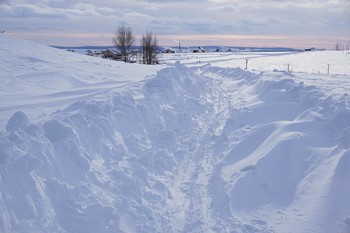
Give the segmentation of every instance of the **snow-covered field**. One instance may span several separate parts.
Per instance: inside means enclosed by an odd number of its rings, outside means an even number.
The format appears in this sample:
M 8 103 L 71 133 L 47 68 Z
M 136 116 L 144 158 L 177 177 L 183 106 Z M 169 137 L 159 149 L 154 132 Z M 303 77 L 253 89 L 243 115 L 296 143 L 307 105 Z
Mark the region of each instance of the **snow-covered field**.
M 0 232 L 9 233 L 36 232 L 82 233 L 123 232 L 224 232 L 247 233 L 266 232 L 287 233 L 291 232 L 350 233 L 350 96 L 350 53 L 331 51 L 320 51 L 300 53 L 241 53 L 165 54 L 161 57 L 162 65 L 148 66 L 110 61 L 56 49 L 0 34 Z M 248 71 L 243 70 L 247 64 L 248 59 Z

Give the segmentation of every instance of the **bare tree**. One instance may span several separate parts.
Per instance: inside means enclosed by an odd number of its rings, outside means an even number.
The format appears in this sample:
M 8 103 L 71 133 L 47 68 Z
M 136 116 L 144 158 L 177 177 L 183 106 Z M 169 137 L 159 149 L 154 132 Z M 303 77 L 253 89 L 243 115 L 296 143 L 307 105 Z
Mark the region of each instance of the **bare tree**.
M 132 30 L 130 27 L 124 26 L 118 26 L 118 28 L 115 34 L 116 34 L 114 38 L 113 37 L 113 41 L 115 45 L 123 56 L 124 57 L 124 61 L 127 62 L 129 60 L 129 56 L 131 52 L 131 48 L 135 43 L 135 38 L 133 35 Z
M 155 64 L 158 62 L 157 59 L 157 50 L 158 42 L 157 38 L 155 34 L 153 36 L 152 32 L 147 31 L 145 36 L 144 34 L 140 42 L 142 50 L 143 60 L 143 64 Z

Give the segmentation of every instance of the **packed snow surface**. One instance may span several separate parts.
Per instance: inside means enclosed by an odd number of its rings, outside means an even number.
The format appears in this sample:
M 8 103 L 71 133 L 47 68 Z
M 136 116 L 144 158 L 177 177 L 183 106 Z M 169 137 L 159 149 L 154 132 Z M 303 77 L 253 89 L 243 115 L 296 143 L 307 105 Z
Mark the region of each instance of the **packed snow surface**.
M 9 233 L 36 232 L 80 233 L 127 232 L 190 232 L 283 233 L 293 232 L 350 233 L 350 85 L 350 56 L 343 52 L 323 51 L 305 53 L 235 54 L 178 54 L 162 56 L 160 66 L 148 66 L 109 61 L 55 49 L 1 34 L 0 67 L 1 72 L 0 95 L 0 232 Z M 295 69 L 287 73 L 284 64 L 294 65 Z M 248 70 L 244 70 L 246 57 L 250 57 Z M 322 70 L 331 63 L 330 72 Z

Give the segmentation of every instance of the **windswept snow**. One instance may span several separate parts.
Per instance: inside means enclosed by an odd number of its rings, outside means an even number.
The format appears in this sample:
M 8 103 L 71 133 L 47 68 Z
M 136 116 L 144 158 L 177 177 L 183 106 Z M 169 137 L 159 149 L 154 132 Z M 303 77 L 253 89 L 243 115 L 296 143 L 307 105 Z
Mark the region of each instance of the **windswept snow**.
M 262 66 L 252 71 L 241 70 L 235 63 L 241 55 L 236 54 L 213 58 L 213 54 L 197 55 L 209 62 L 196 62 L 199 58 L 192 54 L 163 58 L 167 65 L 151 66 L 113 62 L 57 50 L 1 34 L 0 62 L 1 76 L 0 108 L 1 116 L 0 147 L 0 232 L 28 232 L 92 233 L 101 232 L 235 232 L 239 233 L 272 232 L 350 232 L 350 96 L 350 57 L 341 52 L 322 51 L 310 53 L 261 56 L 256 60 Z M 340 66 L 329 75 L 305 70 L 289 73 L 273 66 L 280 62 L 281 58 L 296 61 L 301 57 L 308 62 L 318 59 L 326 61 L 331 55 Z
M 9 36 L 3 33 L 0 37 L 1 46 L 0 51 L 0 68 L 1 72 L 0 93 L 0 106 L 1 110 L 0 121 L 0 129 L 4 128 L 6 122 L 13 112 L 20 109 L 30 116 L 34 118 L 38 117 L 37 114 L 48 114 L 59 109 L 66 107 L 78 100 L 88 98 L 98 94 L 106 93 L 111 89 L 119 87 L 123 89 L 126 86 L 135 85 L 149 75 L 155 74 L 159 67 L 146 66 L 142 66 L 135 64 L 123 64 L 88 56 L 51 48 L 47 46 L 42 45 L 9 37 Z

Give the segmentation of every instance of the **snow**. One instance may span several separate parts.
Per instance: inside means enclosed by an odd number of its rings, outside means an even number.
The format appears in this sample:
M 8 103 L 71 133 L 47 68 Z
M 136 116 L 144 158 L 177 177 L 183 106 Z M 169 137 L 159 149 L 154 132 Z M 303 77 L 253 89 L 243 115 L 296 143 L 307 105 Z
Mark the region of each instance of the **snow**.
M 350 56 L 340 51 L 317 51 L 301 53 L 243 53 L 163 54 L 161 60 L 162 65 L 150 66 L 110 61 L 64 51 L 1 34 L 0 63 L 1 76 L 0 95 L 0 232 L 57 232 L 61 233 L 126 232 L 318 232 L 350 232 L 350 96 Z M 249 58 L 248 70 L 244 70 L 245 58 Z M 287 72 L 284 64 L 290 64 L 293 72 Z M 331 68 L 329 75 L 326 68 L 329 63 Z

